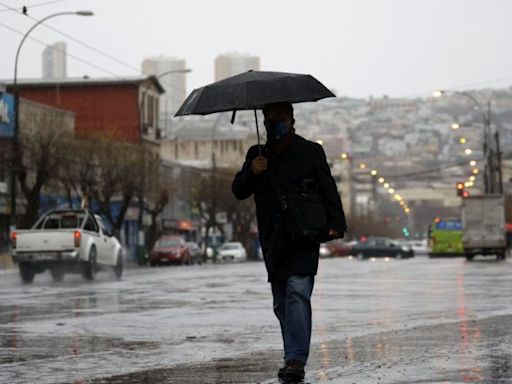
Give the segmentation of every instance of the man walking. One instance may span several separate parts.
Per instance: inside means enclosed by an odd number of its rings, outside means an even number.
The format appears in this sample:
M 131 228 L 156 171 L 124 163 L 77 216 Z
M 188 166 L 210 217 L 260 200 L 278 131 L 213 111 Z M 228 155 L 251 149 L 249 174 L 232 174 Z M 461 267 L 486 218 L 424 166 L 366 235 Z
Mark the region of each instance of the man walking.
M 231 189 L 238 199 L 245 199 L 253 195 L 255 199 L 259 234 L 269 281 L 272 289 L 274 311 L 280 323 L 284 347 L 284 366 L 278 371 L 278 377 L 288 380 L 301 381 L 305 376 L 304 370 L 309 354 L 311 334 L 311 304 L 310 300 L 318 267 L 319 251 L 319 243 L 311 239 L 292 240 L 287 228 L 280 198 L 281 191 L 297 190 L 305 180 L 313 180 L 318 188 L 326 209 L 329 238 L 340 238 L 346 230 L 346 223 L 342 206 L 335 182 L 331 175 L 323 149 L 319 144 L 306 140 L 295 133 L 292 104 L 283 102 L 266 105 L 263 109 L 267 134 L 267 142 L 261 149 L 261 156 L 257 145 L 248 150 L 242 169 L 236 175 Z

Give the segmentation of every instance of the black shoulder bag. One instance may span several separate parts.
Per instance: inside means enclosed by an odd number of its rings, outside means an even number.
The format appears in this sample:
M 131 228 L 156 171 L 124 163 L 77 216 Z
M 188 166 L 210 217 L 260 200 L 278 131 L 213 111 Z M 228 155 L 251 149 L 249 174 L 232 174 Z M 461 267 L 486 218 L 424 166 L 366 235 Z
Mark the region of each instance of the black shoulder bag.
M 317 184 L 315 180 L 311 179 L 304 179 L 298 189 L 294 191 L 283 191 L 271 176 L 270 177 L 278 197 L 287 228 L 289 234 L 293 241 L 308 240 L 320 243 L 329 240 L 327 222 L 326 208 Z

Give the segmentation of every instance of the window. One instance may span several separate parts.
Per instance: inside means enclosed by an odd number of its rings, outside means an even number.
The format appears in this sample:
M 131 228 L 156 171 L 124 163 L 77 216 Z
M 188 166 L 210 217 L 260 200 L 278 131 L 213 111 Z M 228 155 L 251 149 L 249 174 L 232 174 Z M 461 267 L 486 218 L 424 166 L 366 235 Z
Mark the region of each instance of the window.
M 61 228 L 65 228 L 69 229 L 74 228 L 78 228 L 80 223 L 79 224 L 78 217 L 75 215 L 63 215 L 61 219 Z
M 52 218 L 48 217 L 44 222 L 42 226 L 43 229 L 59 229 L 60 225 L 58 218 Z
M 154 99 L 152 96 L 148 96 L 147 99 L 147 108 L 146 112 L 147 116 L 147 122 L 148 126 L 153 127 L 154 127 Z
M 87 221 L 84 227 L 84 230 L 95 232 L 99 232 L 98 226 L 97 225 L 93 219 L 92 216 L 88 216 Z

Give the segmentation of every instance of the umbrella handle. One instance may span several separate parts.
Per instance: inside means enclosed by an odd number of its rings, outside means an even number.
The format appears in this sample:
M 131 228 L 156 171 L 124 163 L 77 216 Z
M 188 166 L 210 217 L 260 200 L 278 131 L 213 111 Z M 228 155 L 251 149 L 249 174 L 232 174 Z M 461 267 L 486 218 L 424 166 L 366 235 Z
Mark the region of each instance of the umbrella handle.
M 259 156 L 262 156 L 262 152 L 260 143 L 259 128 L 258 124 L 257 111 L 255 107 L 254 109 L 254 113 L 256 125 L 257 137 L 258 150 Z

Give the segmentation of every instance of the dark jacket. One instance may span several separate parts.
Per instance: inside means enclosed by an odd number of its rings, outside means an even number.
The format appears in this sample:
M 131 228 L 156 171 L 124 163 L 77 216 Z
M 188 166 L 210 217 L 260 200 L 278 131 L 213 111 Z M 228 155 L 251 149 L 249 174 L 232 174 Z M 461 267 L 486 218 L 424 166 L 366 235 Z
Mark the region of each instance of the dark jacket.
M 262 147 L 262 155 L 268 159 L 268 170 L 256 176 L 251 169 L 252 160 L 258 155 L 258 146 L 253 146 L 248 150 L 245 161 L 241 169 L 236 175 L 232 185 L 232 190 L 237 199 L 246 199 L 254 193 L 260 241 L 268 274 L 269 281 L 286 279 L 290 276 L 301 274 L 316 274 L 318 266 L 319 244 L 309 240 L 305 240 L 299 243 L 292 242 L 287 232 L 279 201 L 274 183 L 278 183 L 280 190 L 296 190 L 304 179 L 312 179 L 316 181 L 326 206 L 328 227 L 337 231 L 342 235 L 346 230 L 346 224 L 342 205 L 335 182 L 331 175 L 322 146 L 294 134 L 288 147 L 281 153 L 275 153 L 266 145 Z

